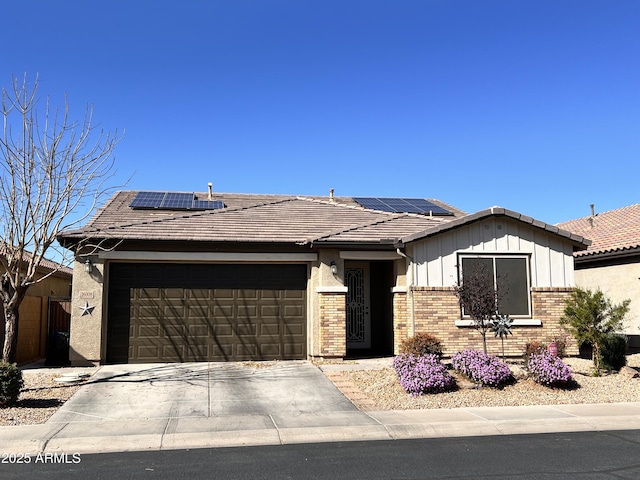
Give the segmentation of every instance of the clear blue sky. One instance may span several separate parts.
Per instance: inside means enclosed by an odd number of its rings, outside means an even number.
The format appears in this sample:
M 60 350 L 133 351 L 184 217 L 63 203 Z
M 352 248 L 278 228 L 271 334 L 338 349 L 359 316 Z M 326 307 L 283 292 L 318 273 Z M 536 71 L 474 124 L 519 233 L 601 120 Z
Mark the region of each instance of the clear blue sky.
M 590 202 L 601 212 L 639 202 L 640 144 L 640 0 L 435 0 L 401 1 L 309 0 L 147 1 L 25 0 L 3 4 L 0 84 L 9 85 L 12 75 L 39 74 L 40 94 L 60 104 L 66 91 L 75 117 L 80 119 L 86 103 L 94 104 L 94 117 L 107 130 L 127 130 L 115 153 L 120 182 L 135 172 L 128 189 L 203 191 L 210 180 L 220 192 L 326 195 L 334 187 L 336 195 L 438 198 L 471 213 L 497 204 L 551 223 L 588 215 Z

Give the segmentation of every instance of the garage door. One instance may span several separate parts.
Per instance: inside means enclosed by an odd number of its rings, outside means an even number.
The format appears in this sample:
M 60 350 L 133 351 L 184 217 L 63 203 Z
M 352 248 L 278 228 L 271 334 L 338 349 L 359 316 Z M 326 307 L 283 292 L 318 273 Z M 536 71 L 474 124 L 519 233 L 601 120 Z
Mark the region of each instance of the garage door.
M 113 263 L 109 268 L 109 295 L 107 337 L 107 362 L 112 363 L 124 363 L 303 359 L 306 355 L 306 292 L 307 270 L 306 265 L 262 265 L 144 264 Z

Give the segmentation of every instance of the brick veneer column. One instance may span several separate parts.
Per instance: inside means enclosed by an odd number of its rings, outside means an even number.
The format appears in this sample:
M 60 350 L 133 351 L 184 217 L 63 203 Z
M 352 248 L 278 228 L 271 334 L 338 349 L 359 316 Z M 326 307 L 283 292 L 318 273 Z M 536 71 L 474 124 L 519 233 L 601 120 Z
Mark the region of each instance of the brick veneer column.
M 325 357 L 342 357 L 346 356 L 346 293 L 342 292 L 320 292 L 319 297 L 320 325 L 320 356 Z
M 406 291 L 393 291 L 393 324 L 394 346 L 394 354 L 397 355 L 400 353 L 400 345 L 404 339 L 408 338 L 409 334 L 409 310 L 410 308 L 408 302 L 410 297 Z

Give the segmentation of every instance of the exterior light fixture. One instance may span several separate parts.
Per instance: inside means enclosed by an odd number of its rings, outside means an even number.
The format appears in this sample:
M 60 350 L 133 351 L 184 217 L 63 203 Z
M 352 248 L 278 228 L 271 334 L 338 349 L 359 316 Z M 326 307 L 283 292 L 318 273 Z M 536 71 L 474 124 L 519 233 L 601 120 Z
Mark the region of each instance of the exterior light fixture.
M 84 264 L 84 270 L 86 273 L 90 273 L 92 272 L 92 268 L 93 266 L 91 260 L 88 258 L 87 258 Z
M 338 271 L 338 269 L 336 263 L 332 261 L 330 265 L 331 273 L 334 275 L 336 275 Z

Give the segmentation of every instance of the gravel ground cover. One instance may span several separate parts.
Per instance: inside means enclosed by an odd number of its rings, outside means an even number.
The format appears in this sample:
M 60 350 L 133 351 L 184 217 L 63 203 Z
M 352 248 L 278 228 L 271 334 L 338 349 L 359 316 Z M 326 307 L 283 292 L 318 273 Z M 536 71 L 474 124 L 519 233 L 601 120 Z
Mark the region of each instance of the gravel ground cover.
M 563 361 L 571 367 L 576 385 L 572 389 L 553 389 L 538 384 L 526 377 L 526 373 L 519 362 L 509 363 L 517 382 L 500 389 L 486 387 L 480 388 L 469 388 L 471 383 L 457 375 L 458 382 L 462 387 L 455 391 L 446 393 L 430 394 L 413 397 L 402 389 L 395 371 L 391 367 L 377 370 L 352 370 L 343 372 L 376 406 L 377 410 L 451 408 L 489 406 L 508 406 L 634 402 L 640 401 L 640 378 L 631 378 L 616 374 L 607 374 L 597 377 L 592 376 L 592 361 L 578 358 L 567 358 Z M 628 366 L 640 369 L 640 354 L 628 355 Z
M 8 408 L 0 408 L 0 426 L 41 424 L 45 423 L 58 408 L 80 388 L 80 384 L 68 385 L 63 385 L 56 382 L 55 378 L 59 377 L 59 373 L 54 374 L 25 370 L 23 372 L 24 386 L 16 405 Z
M 592 361 L 583 359 L 569 358 L 563 360 L 571 367 L 576 383 L 576 388 L 565 390 L 544 387 L 526 378 L 526 373 L 519 362 L 509 364 L 518 382 L 502 389 L 484 388 L 467 388 L 470 382 L 458 376 L 458 383 L 464 387 L 453 392 L 425 395 L 413 397 L 404 392 L 389 361 L 389 368 L 366 370 L 350 370 L 342 372 L 363 393 L 374 403 L 377 410 L 406 409 L 453 408 L 483 406 L 503 406 L 590 403 L 640 402 L 640 378 L 631 379 L 622 375 L 614 374 L 595 377 L 591 375 Z M 41 424 L 46 422 L 55 411 L 79 389 L 82 384 L 62 385 L 54 381 L 60 373 L 23 370 L 25 385 L 16 406 L 0 409 L 0 426 Z M 628 365 L 640 370 L 640 354 L 628 356 Z M 358 362 L 344 362 L 351 365 Z

